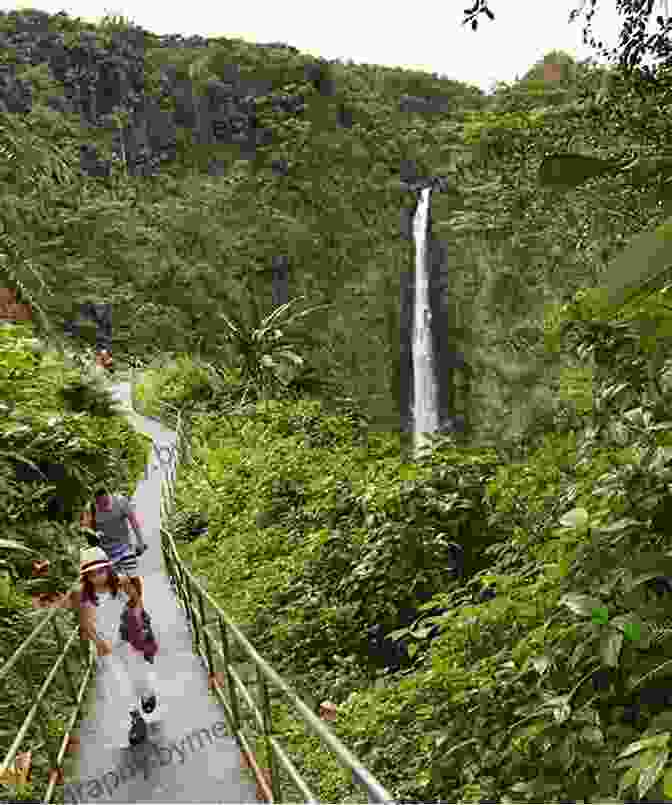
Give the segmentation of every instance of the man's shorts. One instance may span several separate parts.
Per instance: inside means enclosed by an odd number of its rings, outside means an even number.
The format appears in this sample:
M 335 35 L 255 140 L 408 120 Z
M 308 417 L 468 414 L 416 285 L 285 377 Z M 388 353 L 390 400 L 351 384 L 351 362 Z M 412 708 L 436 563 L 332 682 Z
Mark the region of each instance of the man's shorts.
M 131 576 L 138 576 L 138 563 L 137 558 L 134 553 L 132 553 L 113 563 L 113 569 L 117 574 Z

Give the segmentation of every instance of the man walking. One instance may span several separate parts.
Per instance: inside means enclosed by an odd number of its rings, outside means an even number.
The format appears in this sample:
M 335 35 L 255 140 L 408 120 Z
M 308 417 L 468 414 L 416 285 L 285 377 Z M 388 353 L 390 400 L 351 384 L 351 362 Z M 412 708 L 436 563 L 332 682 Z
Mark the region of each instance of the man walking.
M 99 534 L 101 547 L 109 557 L 115 572 L 135 580 L 139 587 L 142 605 L 144 605 L 144 581 L 138 573 L 138 565 L 137 558 L 147 550 L 140 524 L 133 505 L 127 497 L 119 495 L 111 495 L 107 487 L 100 487 L 95 494 L 95 502 L 92 512 L 94 519 L 90 526 Z M 136 551 L 131 550 L 129 522 L 133 528 L 136 539 Z
M 111 372 L 113 368 L 113 360 L 110 353 L 112 341 L 112 318 L 111 303 L 96 303 L 88 301 L 80 305 L 79 318 L 94 322 L 96 326 L 96 344 L 95 351 L 96 357 L 95 364 L 97 368 Z M 79 324 L 75 313 L 74 316 L 64 322 L 64 331 L 67 336 L 74 337 L 79 333 Z

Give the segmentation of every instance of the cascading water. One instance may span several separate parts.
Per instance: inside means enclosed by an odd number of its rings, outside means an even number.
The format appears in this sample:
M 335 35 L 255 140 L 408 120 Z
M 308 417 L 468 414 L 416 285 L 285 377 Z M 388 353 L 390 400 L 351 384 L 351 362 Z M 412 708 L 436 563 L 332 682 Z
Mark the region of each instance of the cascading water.
M 434 367 L 427 251 L 428 246 L 427 239 L 431 186 L 421 191 L 413 222 L 413 231 L 415 247 L 415 290 L 412 347 L 413 379 L 413 428 L 414 444 L 416 456 L 428 443 L 428 435 L 436 433 L 439 425 L 438 396 Z

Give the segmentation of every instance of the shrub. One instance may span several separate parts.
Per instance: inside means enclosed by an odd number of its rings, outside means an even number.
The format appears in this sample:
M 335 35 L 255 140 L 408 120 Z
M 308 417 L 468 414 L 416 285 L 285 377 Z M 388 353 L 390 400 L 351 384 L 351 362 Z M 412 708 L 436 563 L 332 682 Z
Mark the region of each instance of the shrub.
M 137 433 L 112 405 L 110 395 L 87 376 L 35 338 L 30 325 L 0 327 L 0 396 L 3 412 L 0 422 L 0 533 L 4 538 L 0 550 L 0 667 L 36 624 L 31 595 L 61 592 L 70 587 L 78 577 L 79 549 L 87 544 L 78 522 L 78 515 L 97 483 L 104 481 L 128 494 L 132 494 L 148 460 L 149 440 Z M 33 701 L 35 686 L 41 685 L 60 650 L 50 629 L 37 642 L 27 667 L 31 676 L 28 681 L 16 668 L 2 693 L 0 708 L 0 755 L 4 756 Z M 49 693 L 48 704 L 55 720 L 50 728 L 63 730 L 70 693 L 60 676 Z M 24 738 L 26 747 L 35 746 L 43 740 L 36 721 Z M 47 777 L 41 753 L 34 759 L 36 784 Z M 47 575 L 34 577 L 34 561 L 49 562 Z M 66 406 L 66 399 L 72 403 L 72 389 L 79 389 L 80 404 Z

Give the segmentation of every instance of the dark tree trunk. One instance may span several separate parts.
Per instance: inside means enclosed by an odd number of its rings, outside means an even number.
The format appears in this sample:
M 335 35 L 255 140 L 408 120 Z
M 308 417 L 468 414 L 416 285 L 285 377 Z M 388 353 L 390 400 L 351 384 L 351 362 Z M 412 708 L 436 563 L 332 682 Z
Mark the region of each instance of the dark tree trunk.
M 285 256 L 273 257 L 272 274 L 272 292 L 273 306 L 276 307 L 287 303 L 289 299 L 288 277 L 289 263 L 289 259 Z

